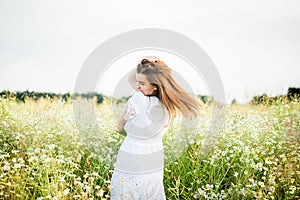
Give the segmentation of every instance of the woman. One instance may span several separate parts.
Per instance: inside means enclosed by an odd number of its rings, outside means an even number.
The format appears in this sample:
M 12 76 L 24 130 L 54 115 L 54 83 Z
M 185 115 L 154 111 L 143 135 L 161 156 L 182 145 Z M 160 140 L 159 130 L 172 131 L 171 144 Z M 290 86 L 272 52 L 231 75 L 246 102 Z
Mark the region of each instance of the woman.
M 166 199 L 163 184 L 164 156 L 163 151 L 162 137 L 168 131 L 168 126 L 176 116 L 177 112 L 181 112 L 185 118 L 190 119 L 196 117 L 200 109 L 200 103 L 180 87 L 175 81 L 172 76 L 170 68 L 162 61 L 156 57 L 150 56 L 142 59 L 130 76 L 129 81 L 136 91 L 128 101 L 123 114 L 117 126 L 116 131 L 121 133 L 123 129 L 127 135 L 120 148 L 111 181 L 111 199 L 128 199 L 132 200 L 145 199 L 161 200 Z

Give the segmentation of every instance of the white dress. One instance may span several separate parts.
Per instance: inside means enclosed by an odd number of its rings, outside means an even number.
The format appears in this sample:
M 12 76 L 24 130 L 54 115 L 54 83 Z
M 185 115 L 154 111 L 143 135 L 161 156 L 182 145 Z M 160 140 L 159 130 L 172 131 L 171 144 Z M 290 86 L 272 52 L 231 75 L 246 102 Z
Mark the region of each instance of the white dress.
M 127 121 L 124 128 L 127 133 L 127 135 L 120 148 L 118 154 L 117 159 L 111 181 L 111 193 L 110 195 L 112 200 L 126 199 L 133 200 L 166 200 L 163 183 L 164 157 L 162 139 L 163 135 L 167 132 L 168 115 L 167 111 L 158 98 L 153 96 L 149 97 L 145 96 L 140 92 L 135 92 L 133 96 L 129 99 L 125 109 L 125 120 Z

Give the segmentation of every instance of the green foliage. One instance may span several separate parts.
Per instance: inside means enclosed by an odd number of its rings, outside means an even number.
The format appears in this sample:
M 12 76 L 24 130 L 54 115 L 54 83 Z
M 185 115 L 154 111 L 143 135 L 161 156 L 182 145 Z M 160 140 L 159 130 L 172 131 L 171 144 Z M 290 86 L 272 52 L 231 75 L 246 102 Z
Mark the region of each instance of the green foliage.
M 213 100 L 213 98 L 209 96 L 198 95 L 198 98 L 205 104 L 212 104 Z
M 268 97 L 267 94 L 265 94 L 258 96 L 254 96 L 250 103 L 254 105 L 260 105 L 258 104 L 269 105 L 276 105 L 291 102 L 299 102 L 300 100 L 300 88 L 289 88 L 287 94 L 285 95 L 280 95 L 272 97 Z
M 124 137 L 113 131 L 116 122 L 115 117 L 111 111 L 111 101 L 106 99 L 100 104 L 95 104 L 95 111 L 100 129 L 94 130 L 90 126 L 90 132 L 97 135 L 91 135 L 91 143 L 85 143 L 73 120 L 73 108 L 71 100 L 63 103 L 58 99 L 45 98 L 33 99 L 26 99 L 24 103 L 18 103 L 12 98 L 0 98 L 0 199 L 109 199 L 110 186 L 109 181 L 111 177 L 113 168 L 112 164 L 115 160 L 118 149 Z M 246 105 L 248 106 L 232 105 L 226 107 L 225 125 L 221 131 L 220 137 L 210 154 L 201 155 L 203 141 L 210 128 L 210 122 L 212 115 L 212 106 L 205 104 L 196 138 L 190 144 L 187 150 L 175 161 L 165 165 L 164 178 L 164 183 L 167 199 L 300 199 L 300 189 L 300 103 L 296 101 L 279 101 L 275 104 Z M 172 151 L 176 149 L 169 140 L 164 139 L 165 151 Z M 174 124 L 166 136 L 171 136 L 179 127 Z M 82 123 L 88 125 L 86 116 L 82 116 Z

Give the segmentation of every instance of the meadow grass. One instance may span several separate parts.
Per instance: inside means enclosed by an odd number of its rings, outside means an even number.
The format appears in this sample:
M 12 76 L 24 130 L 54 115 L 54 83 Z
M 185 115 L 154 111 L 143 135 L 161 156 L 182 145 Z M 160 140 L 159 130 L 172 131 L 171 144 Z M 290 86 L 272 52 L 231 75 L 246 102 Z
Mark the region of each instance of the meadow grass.
M 14 100 L 0 99 L 0 199 L 109 199 L 110 183 L 113 167 L 118 149 L 124 137 L 114 131 L 118 111 L 112 112 L 111 100 L 105 99 L 103 103 L 98 105 L 93 102 L 83 101 L 88 106 L 95 106 L 95 112 L 97 119 L 97 125 L 89 123 L 89 114 L 74 115 L 72 101 L 62 102 L 58 100 L 42 99 L 35 101 L 28 99 L 23 103 L 19 103 Z M 212 114 L 212 105 L 205 105 L 201 114 L 201 118 L 196 136 L 190 141 L 187 149 L 179 158 L 165 165 L 164 182 L 167 199 L 300 199 L 300 103 L 296 101 L 281 101 L 270 105 L 236 105 L 226 106 L 225 124 L 220 131 L 220 136 L 209 153 L 203 154 L 202 144 L 209 130 Z M 175 121 L 164 139 L 165 151 L 166 155 L 176 149 L 171 139 L 175 133 L 180 135 L 178 125 Z M 86 132 L 81 131 L 77 126 L 74 119 L 80 122 L 79 126 L 84 127 Z

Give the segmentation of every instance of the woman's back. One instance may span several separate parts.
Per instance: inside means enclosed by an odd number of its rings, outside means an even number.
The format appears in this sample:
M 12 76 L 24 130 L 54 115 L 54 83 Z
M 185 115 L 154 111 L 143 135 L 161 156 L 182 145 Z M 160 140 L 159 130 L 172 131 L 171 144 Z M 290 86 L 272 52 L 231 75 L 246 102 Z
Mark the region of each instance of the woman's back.
M 127 132 L 127 136 L 142 139 L 148 139 L 155 138 L 156 135 L 164 134 L 167 130 L 168 116 L 167 111 L 164 107 L 160 102 L 158 98 L 154 96 L 145 96 L 140 92 L 135 92 L 133 96 L 129 99 L 125 109 L 125 118 L 127 122 L 124 127 L 125 131 Z

